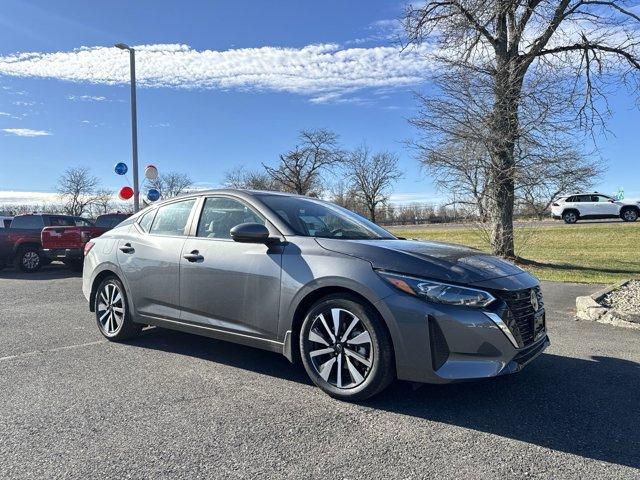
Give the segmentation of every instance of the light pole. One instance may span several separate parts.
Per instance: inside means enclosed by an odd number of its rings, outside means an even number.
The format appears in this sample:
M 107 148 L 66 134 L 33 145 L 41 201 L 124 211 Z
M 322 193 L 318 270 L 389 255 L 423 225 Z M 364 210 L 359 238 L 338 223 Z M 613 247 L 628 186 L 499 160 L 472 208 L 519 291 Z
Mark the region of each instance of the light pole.
M 135 60 L 135 49 L 123 43 L 119 43 L 114 46 L 120 49 L 129 51 L 130 61 L 130 77 L 131 99 L 131 117 L 132 139 L 132 164 L 133 174 L 134 206 L 134 212 L 139 211 L 139 188 L 138 165 L 137 131 L 137 116 L 136 93 Z

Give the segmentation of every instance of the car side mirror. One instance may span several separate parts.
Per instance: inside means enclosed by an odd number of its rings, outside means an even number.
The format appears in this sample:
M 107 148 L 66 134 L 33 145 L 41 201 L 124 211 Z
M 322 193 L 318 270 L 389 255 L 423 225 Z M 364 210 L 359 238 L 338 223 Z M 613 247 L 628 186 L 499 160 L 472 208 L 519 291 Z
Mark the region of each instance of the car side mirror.
M 265 225 L 257 223 L 242 223 L 231 228 L 230 233 L 231 236 L 234 241 L 242 243 L 269 243 L 269 237 L 270 233 Z

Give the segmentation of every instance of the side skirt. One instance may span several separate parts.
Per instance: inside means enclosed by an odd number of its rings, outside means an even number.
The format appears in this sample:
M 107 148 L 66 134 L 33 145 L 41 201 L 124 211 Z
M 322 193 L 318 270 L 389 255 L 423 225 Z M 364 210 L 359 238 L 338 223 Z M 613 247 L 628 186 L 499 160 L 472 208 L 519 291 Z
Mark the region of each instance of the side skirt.
M 141 314 L 137 323 L 141 323 L 184 332 L 212 338 L 279 353 L 284 355 L 284 344 L 280 342 L 214 328 L 208 326 L 192 324 L 179 321 L 147 316 Z

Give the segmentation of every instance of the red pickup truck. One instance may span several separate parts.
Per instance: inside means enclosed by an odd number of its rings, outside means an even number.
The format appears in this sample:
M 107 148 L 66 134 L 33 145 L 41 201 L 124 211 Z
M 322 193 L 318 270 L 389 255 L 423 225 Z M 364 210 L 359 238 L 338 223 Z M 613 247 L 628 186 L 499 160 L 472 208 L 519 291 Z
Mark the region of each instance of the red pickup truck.
M 99 215 L 94 224 L 90 224 L 81 226 L 53 226 L 45 227 L 41 233 L 41 242 L 44 253 L 51 260 L 58 260 L 62 261 L 71 268 L 77 270 L 81 270 L 83 264 L 85 244 L 91 239 L 99 236 L 111 229 L 130 216 L 129 214 L 119 213 Z
M 42 266 L 48 264 L 50 260 L 42 249 L 41 240 L 41 233 L 44 227 L 71 225 L 92 225 L 89 221 L 80 217 L 51 214 L 30 214 L 26 215 L 19 215 L 13 218 L 8 228 L 0 228 L 0 269 L 8 264 L 13 263 L 24 272 L 35 272 Z

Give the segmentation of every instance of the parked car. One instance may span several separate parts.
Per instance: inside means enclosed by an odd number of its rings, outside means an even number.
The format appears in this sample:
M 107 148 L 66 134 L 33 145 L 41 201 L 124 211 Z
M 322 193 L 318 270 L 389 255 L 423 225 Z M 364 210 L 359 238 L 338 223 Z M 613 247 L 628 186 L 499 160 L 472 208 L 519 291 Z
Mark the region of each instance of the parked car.
M 517 372 L 549 346 L 545 323 L 545 310 L 538 280 L 511 263 L 464 246 L 398 239 L 384 229 L 343 208 L 321 200 L 280 193 L 216 189 L 162 202 L 129 218 L 110 231 L 86 243 L 82 289 L 102 335 L 111 341 L 120 341 L 139 334 L 143 325 L 156 325 L 279 352 L 292 361 L 300 358 L 311 380 L 329 395 L 342 399 L 361 400 L 380 392 L 395 378 L 417 382 L 440 383 L 497 376 Z
M 5 228 L 9 228 L 12 220 L 14 218 L 11 216 L 0 216 L 0 229 Z
M 62 261 L 71 268 L 75 270 L 82 270 L 83 254 L 85 244 L 91 239 L 99 236 L 111 229 L 130 216 L 129 214 L 119 213 L 99 215 L 93 224 L 87 221 L 69 226 L 53 226 L 45 227 L 41 233 L 41 241 L 44 252 L 50 259 Z
M 34 272 L 38 270 L 45 264 L 50 263 L 50 258 L 45 255 L 41 243 L 41 233 L 44 227 L 66 225 L 91 224 L 88 220 L 78 217 L 62 215 L 36 214 L 14 216 L 9 228 L 0 229 L 0 269 L 13 261 L 23 272 Z
M 562 219 L 569 224 L 575 223 L 580 219 L 593 219 L 620 218 L 624 221 L 631 222 L 636 221 L 640 215 L 640 202 L 632 201 L 621 201 L 609 196 L 596 192 L 591 193 L 580 193 L 561 197 L 552 203 L 551 212 L 553 218 Z

